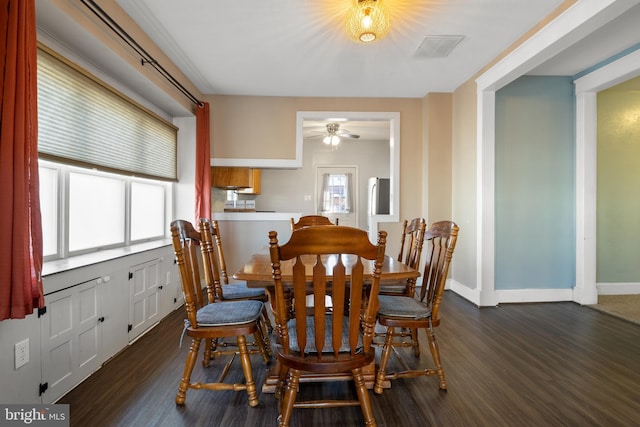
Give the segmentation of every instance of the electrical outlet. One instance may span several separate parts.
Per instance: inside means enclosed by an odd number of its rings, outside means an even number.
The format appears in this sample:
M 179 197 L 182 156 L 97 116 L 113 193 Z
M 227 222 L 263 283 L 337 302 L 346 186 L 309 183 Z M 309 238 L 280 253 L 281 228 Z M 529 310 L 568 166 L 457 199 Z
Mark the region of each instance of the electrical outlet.
M 15 344 L 15 368 L 16 370 L 29 362 L 29 340 L 28 338 L 24 340 Z

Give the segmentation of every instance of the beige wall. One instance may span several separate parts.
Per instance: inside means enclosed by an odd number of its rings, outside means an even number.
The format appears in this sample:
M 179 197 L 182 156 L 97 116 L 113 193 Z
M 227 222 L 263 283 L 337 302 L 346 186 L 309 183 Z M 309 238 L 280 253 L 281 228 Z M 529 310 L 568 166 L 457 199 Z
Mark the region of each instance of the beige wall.
M 204 98 L 211 103 L 211 157 L 220 158 L 284 158 L 291 159 L 295 157 L 295 145 L 296 111 L 400 112 L 400 218 L 427 216 L 422 211 L 423 188 L 422 183 L 423 166 L 422 162 L 423 148 L 422 100 L 418 98 L 321 98 L 287 97 L 221 96 L 211 96 Z
M 430 93 L 425 99 L 425 137 L 426 157 L 425 162 L 427 174 L 426 173 L 427 214 L 426 218 L 428 223 L 432 223 L 441 220 L 451 219 L 451 202 L 452 198 L 451 177 L 452 152 L 451 148 L 452 126 L 452 102 L 453 98 L 451 93 Z
M 477 211 L 477 177 L 477 125 L 476 121 L 477 109 L 477 95 L 475 81 L 470 80 L 455 91 L 453 95 L 452 142 L 452 219 L 461 227 L 455 255 L 455 260 L 452 264 L 452 270 L 451 277 L 457 282 L 474 289 L 477 285 L 476 274 Z
M 211 158 L 236 159 L 240 158 L 263 159 L 295 159 L 296 123 L 297 99 L 292 97 L 229 96 L 221 95 L 215 95 L 204 98 L 210 102 L 211 136 Z

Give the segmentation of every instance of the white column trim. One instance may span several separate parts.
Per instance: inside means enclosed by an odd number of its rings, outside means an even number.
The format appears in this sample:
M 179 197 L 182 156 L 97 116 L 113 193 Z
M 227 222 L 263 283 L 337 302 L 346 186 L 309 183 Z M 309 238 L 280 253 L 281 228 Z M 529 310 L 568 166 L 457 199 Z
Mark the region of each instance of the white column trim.
M 477 97 L 477 183 L 477 238 L 477 249 L 476 278 L 479 301 L 475 302 L 481 306 L 498 304 L 495 293 L 495 193 L 495 91 L 490 90 L 486 91 L 478 90 Z

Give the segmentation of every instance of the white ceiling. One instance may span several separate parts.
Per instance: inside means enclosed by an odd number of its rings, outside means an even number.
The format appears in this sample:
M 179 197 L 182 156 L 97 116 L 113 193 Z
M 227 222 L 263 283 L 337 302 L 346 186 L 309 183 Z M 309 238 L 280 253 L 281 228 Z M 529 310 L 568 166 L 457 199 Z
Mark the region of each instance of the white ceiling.
M 371 45 L 361 45 L 348 40 L 344 33 L 344 15 L 352 0 L 303 1 L 299 0 L 236 0 L 232 1 L 212 0 L 116 0 L 180 68 L 204 94 L 275 96 L 352 97 L 401 97 L 420 98 L 431 92 L 451 92 L 474 75 L 563 2 L 558 0 L 384 0 L 391 11 L 391 31 L 387 37 Z M 153 91 L 152 85 L 57 9 L 54 0 L 36 0 L 39 33 L 75 52 L 81 58 L 130 87 L 170 114 L 179 115 L 184 112 L 164 94 Z M 593 23 L 601 28 L 534 70 L 530 74 L 571 76 L 640 42 L 637 24 L 640 20 L 640 6 L 636 6 L 614 21 Z M 465 37 L 447 58 L 417 58 L 414 52 L 427 35 L 461 35 Z
M 423 97 L 429 92 L 451 92 L 557 7 L 564 0 L 437 0 L 425 1 L 403 0 L 384 0 L 391 13 L 391 31 L 387 37 L 371 45 L 357 44 L 345 38 L 344 17 L 353 0 L 302 1 L 298 0 L 232 1 L 191 0 L 176 7 L 176 0 L 116 0 L 205 94 L 217 94 L 276 96 L 381 97 Z M 415 58 L 414 53 L 426 35 L 461 35 L 465 37 L 447 58 Z

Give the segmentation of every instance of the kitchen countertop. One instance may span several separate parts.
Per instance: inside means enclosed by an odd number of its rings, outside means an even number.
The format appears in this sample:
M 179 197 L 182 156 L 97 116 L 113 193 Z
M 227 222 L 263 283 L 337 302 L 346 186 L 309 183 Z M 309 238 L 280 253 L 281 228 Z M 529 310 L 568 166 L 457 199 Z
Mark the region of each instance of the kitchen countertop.
M 253 212 L 212 212 L 212 220 L 225 221 L 290 221 L 291 218 L 298 219 L 302 214 L 298 212 L 297 213 L 265 211 L 257 211 Z

